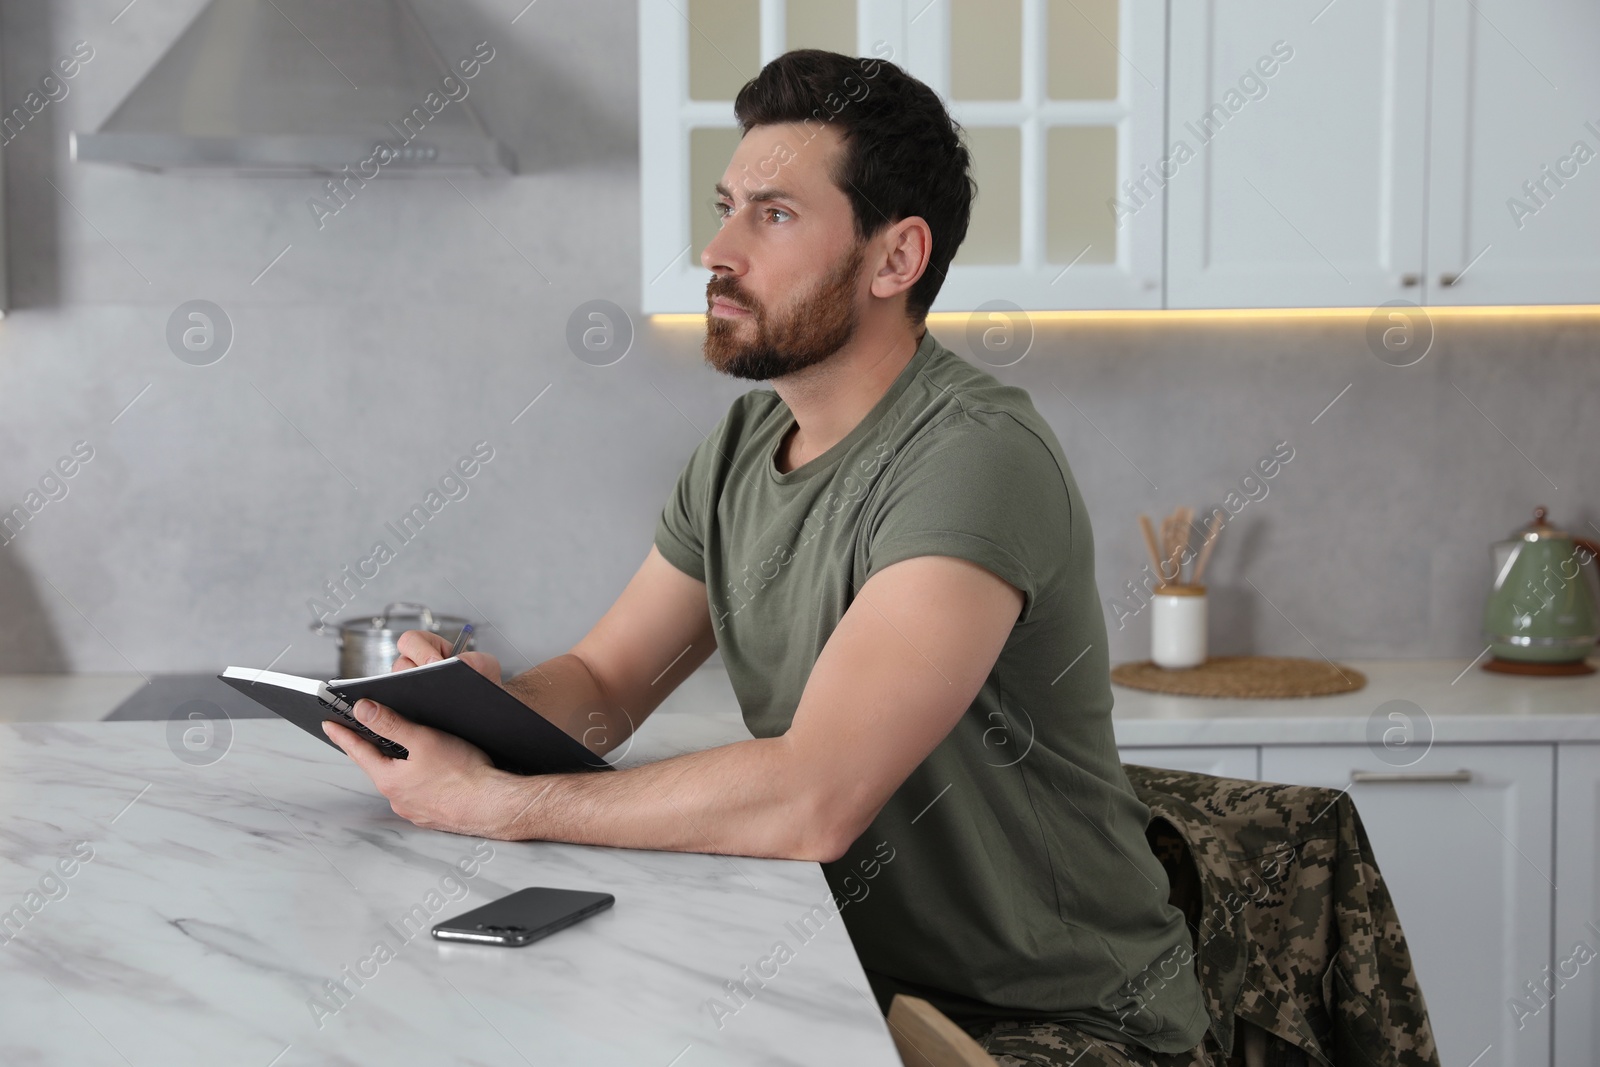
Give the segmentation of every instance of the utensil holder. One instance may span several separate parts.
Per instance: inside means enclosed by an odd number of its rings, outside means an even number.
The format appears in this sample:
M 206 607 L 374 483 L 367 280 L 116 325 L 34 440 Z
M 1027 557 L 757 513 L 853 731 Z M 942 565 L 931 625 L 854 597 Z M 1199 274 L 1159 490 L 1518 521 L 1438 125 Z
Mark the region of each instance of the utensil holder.
M 1162 585 L 1152 590 L 1151 641 L 1151 659 L 1157 666 L 1170 669 L 1185 669 L 1203 665 L 1207 656 L 1207 604 L 1206 587 L 1202 585 Z

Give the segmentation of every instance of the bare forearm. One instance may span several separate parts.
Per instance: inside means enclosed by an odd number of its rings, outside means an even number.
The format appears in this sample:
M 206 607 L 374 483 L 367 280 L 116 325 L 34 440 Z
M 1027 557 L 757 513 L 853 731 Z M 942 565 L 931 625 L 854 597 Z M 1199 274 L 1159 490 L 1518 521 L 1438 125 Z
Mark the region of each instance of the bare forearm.
M 568 653 L 546 661 L 504 683 L 505 688 L 557 726 L 598 754 L 606 755 L 629 737 L 635 724 L 626 710 L 615 702 L 578 656 Z
M 513 840 L 534 839 L 609 846 L 826 861 L 836 858 L 848 845 L 816 781 L 803 781 L 789 743 L 783 737 L 743 741 L 619 771 L 524 778 L 506 775 L 494 803 L 507 809 L 504 837 Z

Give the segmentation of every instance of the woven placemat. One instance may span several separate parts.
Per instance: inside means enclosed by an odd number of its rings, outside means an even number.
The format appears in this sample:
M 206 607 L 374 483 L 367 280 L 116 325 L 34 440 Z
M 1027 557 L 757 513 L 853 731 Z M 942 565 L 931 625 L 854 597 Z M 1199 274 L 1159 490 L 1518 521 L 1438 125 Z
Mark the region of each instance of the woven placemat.
M 1357 691 L 1365 686 L 1366 678 L 1360 671 L 1325 661 L 1300 658 L 1256 656 L 1225 656 L 1208 658 L 1201 666 L 1185 669 L 1164 669 L 1147 660 L 1120 664 L 1110 672 L 1113 682 L 1133 688 L 1183 696 L 1253 698 L 1288 698 L 1333 695 Z

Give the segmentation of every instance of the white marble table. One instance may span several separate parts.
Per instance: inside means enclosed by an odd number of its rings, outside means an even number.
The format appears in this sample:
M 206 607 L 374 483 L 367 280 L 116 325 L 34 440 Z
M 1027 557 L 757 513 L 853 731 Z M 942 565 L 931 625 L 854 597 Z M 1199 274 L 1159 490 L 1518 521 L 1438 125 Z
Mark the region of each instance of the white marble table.
M 603 889 L 618 897 L 615 909 L 529 948 L 508 950 L 390 937 L 397 950 L 331 1015 L 314 1011 L 312 997 L 373 954 L 374 941 L 474 852 L 475 840 L 419 830 L 398 819 L 343 756 L 276 720 L 236 720 L 227 755 L 210 765 L 185 763 L 169 747 L 168 722 L 95 722 L 143 681 L 132 678 L 0 676 L 0 733 L 0 916 L 22 904 L 21 931 L 0 930 L 0 1065 L 371 1064 L 638 1064 L 667 1067 L 754 1063 L 899 1064 L 840 920 L 802 946 L 787 927 L 828 892 L 815 864 L 499 842 L 458 901 L 444 901 L 436 915 L 449 915 L 529 884 Z M 1370 683 L 1358 693 L 1305 700 L 1257 701 L 1170 697 L 1115 687 L 1114 725 L 1121 746 L 1360 743 L 1374 712 L 1390 700 L 1410 700 L 1428 716 L 1437 742 L 1600 741 L 1600 678 L 1532 679 L 1489 674 L 1464 661 L 1356 661 Z M 646 724 L 623 764 L 747 737 L 723 671 L 697 670 Z M 796 956 L 719 1030 L 711 1007 L 782 939 Z M 42 882 L 76 847 L 94 854 L 68 877 Z
M 417 1065 L 610 1064 L 651 1067 L 769 1064 L 900 1064 L 838 914 L 806 941 L 791 927 L 829 892 L 816 864 L 474 839 L 418 829 L 398 818 L 345 757 L 279 720 L 237 720 L 225 756 L 203 765 L 214 749 L 175 755 L 165 722 L 0 724 L 0 922 L 0 1019 L 0 1064 L 101 1065 Z M 526 948 L 449 945 L 429 937 L 431 923 L 530 884 L 593 889 L 614 893 L 615 908 Z M 727 710 L 688 706 L 712 678 L 680 692 L 647 723 L 623 763 L 731 740 L 744 732 Z M 730 1000 L 727 984 L 744 978 L 782 940 L 794 954 L 748 1001 Z M 402 918 L 419 907 L 429 921 L 411 937 Z M 480 859 L 472 878 L 453 865 Z M 327 983 L 341 981 L 346 992 L 329 999 Z

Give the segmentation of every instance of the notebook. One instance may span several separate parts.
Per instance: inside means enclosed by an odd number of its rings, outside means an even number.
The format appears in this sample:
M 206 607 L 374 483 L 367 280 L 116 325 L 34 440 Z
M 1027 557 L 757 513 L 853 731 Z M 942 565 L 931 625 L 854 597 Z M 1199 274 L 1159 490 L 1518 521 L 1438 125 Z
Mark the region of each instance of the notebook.
M 334 748 L 339 747 L 321 731 L 322 721 L 339 722 L 373 743 L 383 754 L 402 759 L 409 755 L 403 746 L 374 732 L 354 718 L 352 707 L 359 699 L 370 698 L 414 722 L 455 735 L 483 750 L 498 769 L 528 775 L 611 769 L 610 764 L 501 687 L 455 656 L 401 671 L 364 677 L 323 681 L 269 671 L 231 666 L 218 676 L 225 683 Z

